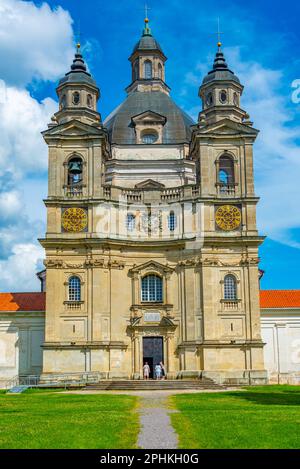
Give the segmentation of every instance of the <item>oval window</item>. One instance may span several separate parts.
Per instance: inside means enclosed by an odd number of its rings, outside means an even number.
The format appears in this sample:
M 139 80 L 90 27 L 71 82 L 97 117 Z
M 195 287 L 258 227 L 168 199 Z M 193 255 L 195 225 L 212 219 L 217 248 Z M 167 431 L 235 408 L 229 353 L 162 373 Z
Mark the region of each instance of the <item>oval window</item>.
M 74 105 L 78 105 L 80 102 L 80 96 L 79 92 L 74 92 L 73 95 L 73 103 Z
M 226 103 L 227 101 L 227 92 L 224 90 L 223 89 L 220 93 L 220 99 L 221 103 Z
M 152 144 L 156 142 L 158 138 L 157 134 L 153 133 L 147 133 L 142 136 L 142 142 L 145 144 Z

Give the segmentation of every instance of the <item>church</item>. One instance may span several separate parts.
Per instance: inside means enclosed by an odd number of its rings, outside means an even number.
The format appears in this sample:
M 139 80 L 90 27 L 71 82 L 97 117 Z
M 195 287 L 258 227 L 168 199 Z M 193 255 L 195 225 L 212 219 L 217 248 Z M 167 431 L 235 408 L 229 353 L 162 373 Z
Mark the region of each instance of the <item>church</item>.
M 142 379 L 144 362 L 148 362 L 151 369 L 162 360 L 169 379 L 192 378 L 208 378 L 223 384 L 266 384 L 269 378 L 286 372 L 278 369 L 275 331 L 279 318 L 290 310 L 292 341 L 286 335 L 286 347 L 300 339 L 300 295 L 296 292 L 278 293 L 280 299 L 259 290 L 258 248 L 265 238 L 259 235 L 256 224 L 256 207 L 259 199 L 255 192 L 253 165 L 253 146 L 258 133 L 242 105 L 243 85 L 227 64 L 219 41 L 214 62 L 199 87 L 199 117 L 196 123 L 172 100 L 167 82 L 166 55 L 152 33 L 146 17 L 143 31 L 130 56 L 131 82 L 126 88 L 127 98 L 102 122 L 100 89 L 86 67 L 79 43 L 71 68 L 60 81 L 57 88 L 59 107 L 43 135 L 49 151 L 48 195 L 45 201 L 47 212 L 47 230 L 40 242 L 45 250 L 45 271 L 40 274 L 45 293 L 0 293 L 0 378 L 4 380 L 16 375 L 36 374 L 43 383 L 58 381 L 66 376 L 97 375 L 99 379 Z M 300 362 L 296 360 L 288 375 L 300 378 Z M 282 327 L 289 322 L 283 318 Z

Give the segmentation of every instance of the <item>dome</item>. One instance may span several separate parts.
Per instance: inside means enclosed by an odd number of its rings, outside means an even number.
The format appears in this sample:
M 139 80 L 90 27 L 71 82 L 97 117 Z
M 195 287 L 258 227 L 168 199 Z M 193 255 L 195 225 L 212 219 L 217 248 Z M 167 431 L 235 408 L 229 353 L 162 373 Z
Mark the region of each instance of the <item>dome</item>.
M 150 34 L 146 34 L 145 36 L 144 34 L 136 44 L 133 50 L 132 54 L 136 52 L 136 51 L 155 50 L 159 50 L 161 53 L 162 51 L 161 47 L 154 37 Z
M 225 60 L 223 52 L 219 49 L 215 58 L 213 68 L 204 78 L 202 84 L 203 85 L 213 81 L 234 81 L 240 84 L 239 78 L 229 69 L 227 64 Z
M 92 77 L 90 73 L 87 72 L 87 69 L 81 53 L 77 50 L 75 57 L 71 66 L 71 70 L 67 73 L 65 75 L 59 82 L 59 86 L 66 83 L 84 83 L 89 84 L 95 87 L 97 87 L 96 83 Z
M 190 142 L 191 132 L 190 126 L 194 125 L 194 121 L 182 110 L 175 104 L 168 94 L 160 91 L 154 91 L 150 92 L 134 92 L 129 94 L 126 100 L 109 115 L 104 122 L 104 125 L 108 131 L 111 143 L 120 144 L 136 144 L 135 130 L 131 118 L 147 111 L 151 111 L 166 117 L 166 123 L 163 128 L 162 139 L 162 144 L 174 144 Z

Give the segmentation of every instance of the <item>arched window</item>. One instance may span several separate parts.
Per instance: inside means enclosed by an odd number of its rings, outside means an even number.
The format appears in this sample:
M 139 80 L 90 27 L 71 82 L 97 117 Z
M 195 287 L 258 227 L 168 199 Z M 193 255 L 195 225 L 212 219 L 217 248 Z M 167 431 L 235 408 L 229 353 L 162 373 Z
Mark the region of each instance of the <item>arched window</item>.
M 150 131 L 145 133 L 142 136 L 142 142 L 145 144 L 151 144 L 155 143 L 158 139 L 158 136 L 156 132 Z
M 150 274 L 142 278 L 142 289 L 141 293 L 142 301 L 145 302 L 162 302 L 163 299 L 162 280 L 158 275 Z
M 234 163 L 231 157 L 226 155 L 224 155 L 220 157 L 219 162 L 219 167 L 218 182 L 222 184 L 223 185 L 227 185 L 234 184 Z
M 138 59 L 134 62 L 133 73 L 133 80 L 137 80 L 139 77 L 139 63 Z
M 66 106 L 66 95 L 63 95 L 61 98 L 60 105 L 60 109 L 64 109 Z
M 237 300 L 237 284 L 236 279 L 233 275 L 229 274 L 225 276 L 224 281 L 224 300 L 228 300 L 232 301 Z
M 74 157 L 69 160 L 68 165 L 68 184 L 69 186 L 73 186 L 80 185 L 82 182 L 82 169 L 83 165 L 82 160 L 80 157 Z
M 162 70 L 162 66 L 159 62 L 158 67 L 158 78 L 162 80 L 163 76 Z
M 88 94 L 87 97 L 87 106 L 90 108 L 94 107 L 93 106 L 93 98 L 91 94 Z
M 80 102 L 80 93 L 76 91 L 73 93 L 72 100 L 74 105 L 78 105 Z
M 135 227 L 135 221 L 136 223 L 135 215 L 133 214 L 128 214 L 126 220 L 126 224 L 127 230 L 131 232 L 134 231 Z
M 174 211 L 171 211 L 168 217 L 168 227 L 170 231 L 174 231 L 176 227 L 176 221 L 177 223 L 176 217 Z
M 76 276 L 72 276 L 71 278 L 70 276 L 69 282 L 68 297 L 69 301 L 81 301 L 81 283 L 80 278 Z
M 148 60 L 144 62 L 144 78 L 147 79 L 152 79 L 152 62 Z

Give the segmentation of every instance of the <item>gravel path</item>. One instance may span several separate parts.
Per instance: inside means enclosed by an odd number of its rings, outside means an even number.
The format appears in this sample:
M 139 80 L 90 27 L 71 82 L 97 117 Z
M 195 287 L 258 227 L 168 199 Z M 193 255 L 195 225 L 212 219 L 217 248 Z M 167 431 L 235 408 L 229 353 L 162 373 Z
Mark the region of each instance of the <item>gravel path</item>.
M 146 395 L 142 395 L 140 407 L 140 416 L 141 428 L 138 440 L 138 447 L 146 449 L 176 449 L 178 444 L 178 438 L 171 424 L 170 413 L 177 412 L 167 408 L 167 395 L 156 392 L 154 396 L 153 393 Z

